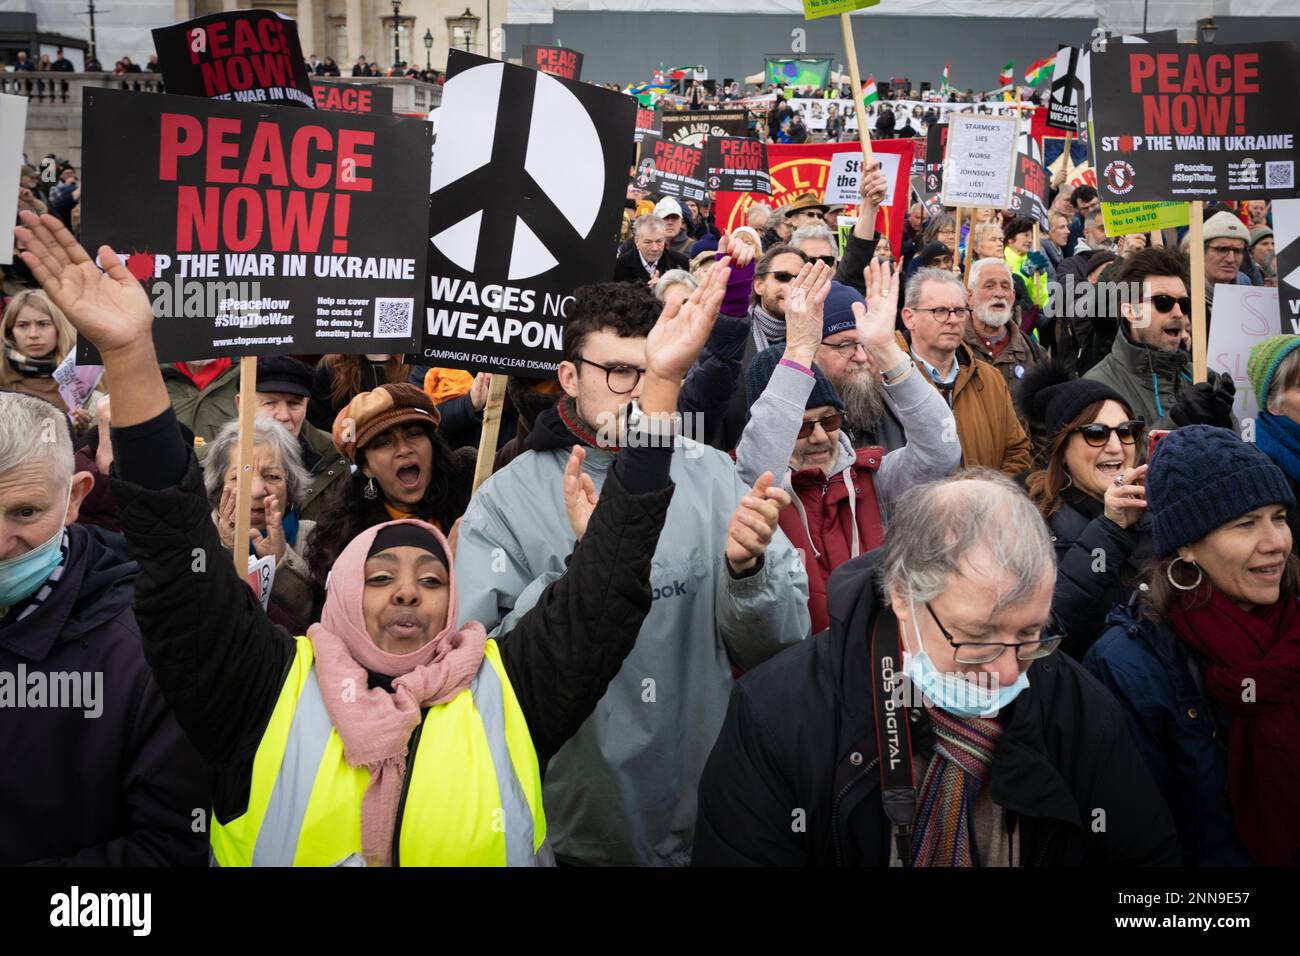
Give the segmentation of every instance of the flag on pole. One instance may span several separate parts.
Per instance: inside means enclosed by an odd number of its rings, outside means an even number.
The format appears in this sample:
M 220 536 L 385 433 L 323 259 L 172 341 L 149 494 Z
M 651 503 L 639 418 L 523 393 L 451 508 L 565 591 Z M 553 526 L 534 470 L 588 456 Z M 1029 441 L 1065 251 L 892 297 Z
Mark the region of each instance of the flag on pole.
M 864 107 L 868 106 L 879 99 L 878 90 L 874 75 L 869 75 L 863 84 L 862 90 Z
M 998 85 L 1005 85 L 1013 82 L 1014 78 L 1014 61 L 1008 61 L 999 73 Z
M 946 91 L 949 89 L 950 83 L 950 64 L 946 63 L 942 75 L 942 89 Z
M 1025 75 L 1025 81 L 1031 86 L 1035 86 L 1045 79 L 1050 79 L 1053 73 L 1055 57 L 1046 57 L 1034 62 L 1028 69 Z

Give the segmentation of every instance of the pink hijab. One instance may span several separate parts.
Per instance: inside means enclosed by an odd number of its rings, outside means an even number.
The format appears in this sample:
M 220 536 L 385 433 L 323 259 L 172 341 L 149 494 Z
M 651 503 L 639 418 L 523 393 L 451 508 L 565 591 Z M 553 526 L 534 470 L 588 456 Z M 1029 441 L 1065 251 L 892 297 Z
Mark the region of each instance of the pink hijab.
M 483 626 L 475 621 L 456 631 L 457 590 L 450 566 L 447 624 L 431 641 L 408 655 L 393 655 L 378 648 L 365 628 L 362 607 L 365 560 L 378 532 L 389 525 L 413 524 L 431 533 L 443 547 L 450 563 L 453 554 L 443 534 L 435 526 L 414 519 L 377 524 L 358 535 L 339 556 L 331 570 L 321 621 L 307 630 L 315 655 L 315 667 L 328 714 L 343 743 L 345 758 L 351 767 L 366 767 L 371 778 L 364 795 L 361 813 L 363 855 L 369 865 L 390 865 L 394 825 L 405 773 L 408 740 L 421 720 L 421 708 L 448 702 L 469 687 L 482 662 L 487 637 Z M 395 678 L 391 694 L 380 688 L 368 688 L 367 670 Z

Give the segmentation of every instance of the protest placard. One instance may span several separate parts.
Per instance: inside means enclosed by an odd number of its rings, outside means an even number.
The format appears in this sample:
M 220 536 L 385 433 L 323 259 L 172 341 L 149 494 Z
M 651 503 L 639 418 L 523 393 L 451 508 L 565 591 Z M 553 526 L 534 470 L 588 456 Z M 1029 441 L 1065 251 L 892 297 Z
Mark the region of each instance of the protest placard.
M 919 195 L 928 218 L 936 215 L 943 211 L 942 193 L 943 166 L 948 130 L 947 123 L 937 123 L 931 125 L 926 138 L 925 155 L 924 189 Z
M 17 214 L 28 98 L 7 94 L 0 94 L 0 222 L 7 225 L 0 230 L 0 264 L 7 265 L 13 263 L 13 233 L 10 227 L 16 220 Z
M 1019 216 L 1036 221 L 1045 230 L 1048 226 L 1048 216 L 1050 189 L 1050 180 L 1046 169 L 1039 160 L 1037 148 L 1027 136 L 1022 136 L 1022 147 L 1029 151 L 1018 151 L 1015 160 L 1015 171 L 1009 208 Z
M 1279 296 L 1282 329 L 1289 334 L 1300 334 L 1300 199 L 1274 200 L 1272 208 Z
M 839 204 L 856 205 L 859 201 L 859 187 L 862 157 L 860 152 L 840 152 L 833 155 L 828 175 L 824 201 L 829 204 Z M 877 158 L 889 181 L 888 191 L 882 206 L 893 206 L 896 185 L 907 180 L 910 175 L 910 165 L 907 176 L 899 176 L 900 155 L 893 153 L 881 153 Z
M 955 113 L 950 115 L 943 183 L 943 201 L 946 206 L 1008 208 L 1015 171 L 1016 143 L 1016 120 L 1012 118 Z
M 372 113 L 389 114 L 393 112 L 393 91 L 391 87 L 383 84 L 333 84 L 313 83 L 314 101 L 318 109 L 355 113 Z
M 1291 198 L 1300 195 L 1296 185 L 1297 138 L 1300 134 L 1300 97 L 1295 96 L 1297 78 L 1300 74 L 1300 45 L 1292 43 L 1259 43 L 1250 45 L 1114 44 L 1091 57 L 1095 164 L 1098 170 L 1097 187 L 1103 202 L 1218 200 Z
M 291 353 L 410 352 L 419 343 L 413 308 L 422 295 L 428 212 L 426 195 L 431 133 L 430 125 L 391 115 L 342 113 L 90 88 L 84 90 L 83 151 L 97 160 L 84 168 L 83 233 L 86 247 L 111 246 L 145 287 L 155 311 L 154 340 L 162 361 Z M 88 342 L 80 340 L 77 361 L 96 363 Z
M 1208 368 L 1230 375 L 1235 383 L 1234 415 L 1242 422 L 1255 417 L 1258 411 L 1256 396 L 1247 374 L 1248 361 L 1251 349 L 1265 338 L 1279 334 L 1282 330 L 1278 317 L 1278 289 L 1233 285 L 1216 285 L 1214 289 L 1212 318 L 1207 349 Z
M 708 188 L 715 191 L 750 192 L 770 195 L 771 187 L 768 166 L 767 145 L 760 140 L 736 137 L 710 137 L 707 148 Z
M 583 54 L 575 50 L 562 47 L 524 44 L 521 65 L 565 79 L 579 80 L 583 61 Z
M 264 10 L 231 10 L 152 30 L 159 66 L 167 93 L 244 102 L 259 102 L 315 108 L 310 77 L 303 56 L 295 22 L 276 13 Z
M 1154 231 L 1159 229 L 1180 227 L 1188 225 L 1189 219 L 1188 203 L 1181 202 L 1106 203 L 1101 204 L 1105 234 L 1111 238 Z
M 1078 73 L 1078 62 L 1083 53 L 1079 48 L 1062 45 L 1055 58 L 1047 111 L 1046 124 L 1051 128 L 1077 133 L 1079 126 L 1079 114 L 1083 99 L 1083 85 Z
M 641 143 L 646 132 L 662 135 L 662 115 L 659 107 L 649 108 L 638 106 L 636 116 L 634 139 L 635 143 Z
M 609 243 L 618 232 L 632 157 L 636 101 L 621 93 L 454 50 L 450 55 L 439 125 L 440 140 L 457 144 L 457 149 L 438 149 L 433 160 L 428 294 L 423 356 L 429 365 L 553 378 L 560 359 L 565 310 L 576 287 L 611 278 L 615 266 Z
M 814 19 L 836 14 L 845 14 L 855 10 L 877 5 L 881 0 L 803 0 L 803 6 L 805 19 Z
M 103 373 L 102 365 L 77 365 L 75 351 L 69 352 L 62 362 L 54 369 L 53 378 L 58 387 L 59 394 L 68 409 L 85 408 Z
M 709 111 L 665 111 L 662 116 L 662 138 L 670 142 L 703 149 L 709 136 L 745 137 L 749 135 L 748 117 L 745 110 L 729 110 Z
M 705 145 L 695 146 L 672 142 L 652 133 L 645 133 L 642 138 L 641 153 L 634 176 L 637 187 L 668 196 L 698 200 L 705 197 L 707 172 Z

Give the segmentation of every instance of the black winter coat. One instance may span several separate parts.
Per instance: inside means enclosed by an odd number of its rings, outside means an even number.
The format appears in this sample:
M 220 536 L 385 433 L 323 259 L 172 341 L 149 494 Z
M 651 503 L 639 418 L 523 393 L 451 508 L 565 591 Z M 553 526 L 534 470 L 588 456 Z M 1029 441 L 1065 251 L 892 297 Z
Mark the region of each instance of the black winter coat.
M 889 865 L 891 838 L 881 799 L 867 635 L 880 612 L 877 551 L 840 566 L 831 576 L 828 598 L 831 629 L 789 649 L 743 677 L 734 690 L 724 725 L 702 776 L 693 862 L 698 865 Z M 1058 654 L 1032 664 L 1029 685 L 1004 712 L 1007 724 L 995 755 L 988 784 L 993 802 L 1006 810 L 1023 866 L 1177 864 L 1180 856 L 1172 820 L 1129 733 L 1123 713 L 1110 695 L 1072 659 Z M 931 749 L 933 738 L 922 710 L 908 708 L 914 749 Z M 805 810 L 803 830 L 791 825 L 795 809 Z M 1096 826 L 1095 808 L 1106 809 L 1105 828 Z
M 103 675 L 98 691 L 90 685 L 95 707 L 4 708 L 0 733 L 0 865 L 28 864 L 96 866 L 207 865 L 207 829 L 194 832 L 195 812 L 207 813 L 212 773 L 183 734 L 147 666 L 132 605 L 138 566 L 126 557 L 122 538 L 97 527 L 69 526 L 70 548 L 64 573 L 45 601 L 24 619 L 0 626 L 0 673 L 8 681 L 24 667 L 30 688 L 33 674 Z
M 1137 581 L 1153 554 L 1149 515 L 1144 515 L 1136 525 L 1124 529 L 1105 516 L 1103 504 L 1073 489 L 1064 492 L 1062 508 L 1048 520 L 1057 559 L 1057 576 L 1053 598 L 1053 611 L 1067 630 L 1063 650 L 1079 661 L 1106 628 L 1106 617 L 1114 606 L 1126 604 Z
M 223 824 L 246 810 L 254 757 L 295 653 L 293 636 L 267 618 L 221 547 L 197 464 L 189 451 L 188 471 L 180 485 L 155 491 L 115 478 L 112 485 L 127 543 L 140 568 L 135 601 L 147 658 L 180 723 L 201 752 L 218 765 L 214 812 Z M 497 639 L 503 663 L 526 720 L 539 760 L 544 764 L 589 716 L 629 652 L 651 604 L 650 565 L 672 494 L 672 484 L 656 492 L 628 494 L 613 473 L 565 574 L 551 584 L 513 630 Z M 195 570 L 195 553 L 208 555 L 205 565 Z M 379 675 L 372 675 L 371 686 L 385 685 Z
M 617 257 L 613 281 L 639 282 L 643 284 L 648 283 L 650 275 L 642 264 L 639 250 L 634 247 Z M 673 269 L 689 270 L 689 260 L 685 255 L 666 247 L 656 265 L 659 276 Z

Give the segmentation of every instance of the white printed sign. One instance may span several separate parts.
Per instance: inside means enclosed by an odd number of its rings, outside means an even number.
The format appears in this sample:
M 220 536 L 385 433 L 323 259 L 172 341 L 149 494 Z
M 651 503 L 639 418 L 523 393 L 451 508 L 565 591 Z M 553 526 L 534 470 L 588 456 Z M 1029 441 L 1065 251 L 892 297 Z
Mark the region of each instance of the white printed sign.
M 0 93 L 0 223 L 4 224 L 0 231 L 0 264 L 8 265 L 13 263 L 13 238 L 12 226 L 17 220 L 18 201 L 27 109 L 27 97 Z
M 1251 349 L 1265 338 L 1281 334 L 1277 289 L 1236 285 L 1215 285 L 1207 349 L 1207 365 L 1209 369 L 1231 375 L 1236 387 L 1234 414 L 1240 423 L 1253 418 L 1258 414 L 1257 400 L 1247 374 L 1247 364 Z
M 63 361 L 56 368 L 53 375 L 62 399 L 69 409 L 85 407 L 101 377 L 103 370 L 101 365 L 77 365 L 75 361 L 75 349 L 70 351 Z
M 1015 169 L 1017 120 L 1013 118 L 953 113 L 949 118 L 949 130 L 943 182 L 943 206 L 988 207 L 1005 210 L 1009 207 Z
M 857 205 L 859 201 L 859 184 L 862 154 L 854 151 L 836 153 L 832 155 L 828 175 L 824 200 L 828 205 L 835 204 Z M 892 206 L 895 184 L 897 180 L 900 158 L 897 154 L 883 153 L 872 153 L 879 162 L 890 184 L 882 206 Z

